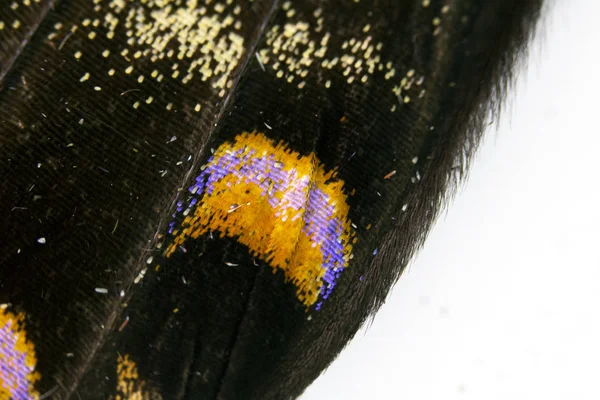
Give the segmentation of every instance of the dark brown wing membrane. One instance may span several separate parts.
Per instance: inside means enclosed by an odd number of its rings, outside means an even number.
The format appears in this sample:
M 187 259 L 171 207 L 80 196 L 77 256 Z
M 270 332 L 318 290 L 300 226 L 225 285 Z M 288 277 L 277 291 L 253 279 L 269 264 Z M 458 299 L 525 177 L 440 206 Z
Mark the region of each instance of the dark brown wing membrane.
M 6 74 L 20 55 L 44 20 L 53 5 L 53 1 L 49 0 L 32 0 L 28 1 L 3 1 L 0 5 L 0 88 L 2 88 L 4 79 Z
M 425 237 L 442 204 L 464 174 L 490 112 L 497 112 L 516 62 L 532 34 L 542 6 L 542 0 L 297 1 L 64 0 L 44 17 L 48 2 L 24 23 L 24 35 L 6 22 L 19 16 L 25 0 L 0 17 L 0 78 L 4 74 L 0 103 L 0 216 L 1 339 L 26 361 L 4 361 L 11 368 L 0 377 L 0 384 L 18 375 L 23 389 L 0 389 L 18 399 L 50 392 L 53 398 L 112 399 L 285 399 L 298 397 L 344 347 L 368 316 L 373 315 Z

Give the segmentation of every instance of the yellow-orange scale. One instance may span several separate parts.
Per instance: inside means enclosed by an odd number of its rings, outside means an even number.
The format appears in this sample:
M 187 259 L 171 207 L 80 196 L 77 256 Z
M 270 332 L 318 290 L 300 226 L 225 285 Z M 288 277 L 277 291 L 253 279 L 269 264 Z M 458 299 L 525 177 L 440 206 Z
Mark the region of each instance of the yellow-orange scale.
M 338 273 L 347 266 L 350 260 L 354 235 L 348 215 L 349 209 L 343 189 L 344 182 L 336 178 L 336 171 L 326 171 L 313 153 L 303 156 L 291 150 L 282 142 L 276 144 L 261 133 L 238 134 L 233 143 L 226 142 L 217 149 L 207 164 L 203 166 L 204 179 L 210 179 L 209 170 L 220 176 L 205 185 L 201 182 L 189 189 L 199 198 L 195 207 L 190 207 L 179 228 L 173 230 L 174 239 L 165 252 L 168 258 L 190 237 L 194 239 L 213 231 L 224 237 L 234 238 L 247 247 L 252 255 L 268 262 L 273 268 L 273 272 L 280 268 L 297 289 L 297 297 L 308 307 L 314 304 L 323 292 L 322 287 L 333 279 L 331 274 Z M 336 253 L 331 253 L 332 246 L 337 248 Z M 327 275 L 328 268 L 333 270 Z

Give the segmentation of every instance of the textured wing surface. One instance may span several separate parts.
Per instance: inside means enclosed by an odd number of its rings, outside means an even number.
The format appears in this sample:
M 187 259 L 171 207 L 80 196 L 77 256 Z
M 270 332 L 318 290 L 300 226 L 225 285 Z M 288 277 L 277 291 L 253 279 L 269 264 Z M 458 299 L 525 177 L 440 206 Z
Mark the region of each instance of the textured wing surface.
M 497 112 L 515 63 L 532 33 L 542 0 L 420 0 L 244 1 L 218 0 L 64 0 L 55 4 L 42 0 L 17 0 L 0 4 L 0 364 L 0 398 L 167 399 L 289 399 L 298 397 L 338 354 L 362 324 L 379 306 L 424 238 L 439 209 L 464 174 L 490 112 Z

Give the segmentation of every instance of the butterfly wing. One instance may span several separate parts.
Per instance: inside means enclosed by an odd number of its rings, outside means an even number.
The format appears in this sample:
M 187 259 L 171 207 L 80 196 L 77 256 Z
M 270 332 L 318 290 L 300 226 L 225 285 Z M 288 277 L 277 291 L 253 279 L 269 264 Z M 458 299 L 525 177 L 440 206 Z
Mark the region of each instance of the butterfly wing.
M 230 1 L 110 0 L 47 2 L 41 0 L 3 5 L 0 50 L 1 192 L 0 269 L 3 339 L 12 350 L 0 354 L 8 367 L 0 377 L 3 391 L 17 400 L 47 394 L 57 398 L 280 399 L 297 397 L 328 366 L 369 316 L 373 315 L 425 237 L 433 220 L 467 169 L 490 112 L 497 112 L 517 59 L 531 35 L 541 8 L 541 0 L 460 1 Z

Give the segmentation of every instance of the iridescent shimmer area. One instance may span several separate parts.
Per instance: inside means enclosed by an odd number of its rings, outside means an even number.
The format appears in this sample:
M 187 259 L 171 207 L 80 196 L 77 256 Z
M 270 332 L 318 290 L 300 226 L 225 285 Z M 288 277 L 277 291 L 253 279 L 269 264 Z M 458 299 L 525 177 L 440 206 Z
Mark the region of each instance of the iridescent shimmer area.
M 35 350 L 33 344 L 27 340 L 24 325 L 24 314 L 20 313 L 16 315 L 0 308 L 0 400 L 18 400 L 39 399 L 39 393 L 34 390 L 33 386 L 40 378 L 39 374 L 35 372 L 36 362 Z
M 282 143 L 276 144 L 261 133 L 238 134 L 233 143 L 227 142 L 220 146 L 204 166 L 194 185 L 189 188 L 192 197 L 186 204 L 180 202 L 174 217 L 182 213 L 185 217 L 178 228 L 172 221 L 169 232 L 176 237 L 166 251 L 167 258 L 189 237 L 196 238 L 209 232 L 217 232 L 223 237 L 235 238 L 238 242 L 248 247 L 252 255 L 268 262 L 274 270 L 281 269 L 285 275 L 297 288 L 297 298 L 308 307 L 315 305 L 318 310 L 323 302 L 332 292 L 341 273 L 349 264 L 354 236 L 348 216 L 349 209 L 343 189 L 343 182 L 336 178 L 335 171 L 326 172 L 313 153 L 304 157 L 290 150 Z

